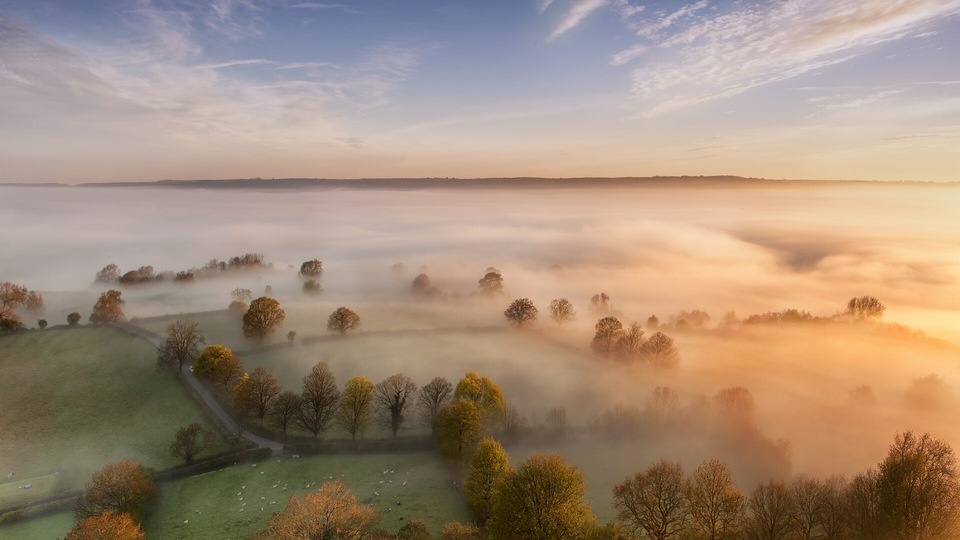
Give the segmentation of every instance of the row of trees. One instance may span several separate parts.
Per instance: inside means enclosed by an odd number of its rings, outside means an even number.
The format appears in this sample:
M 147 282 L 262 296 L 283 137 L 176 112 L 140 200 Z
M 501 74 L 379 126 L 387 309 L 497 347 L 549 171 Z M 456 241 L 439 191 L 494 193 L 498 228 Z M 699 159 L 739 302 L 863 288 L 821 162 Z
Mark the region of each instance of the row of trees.
M 657 367 L 674 367 L 679 360 L 679 352 L 674 343 L 673 339 L 659 331 L 652 334 L 649 338 L 645 338 L 643 327 L 638 323 L 631 323 L 626 329 L 616 317 L 609 316 L 601 319 L 595 324 L 595 334 L 591 342 L 591 349 L 597 354 L 604 357 L 611 357 L 627 361 L 645 360 Z
M 168 271 L 156 272 L 153 266 L 145 265 L 133 270 L 122 272 L 118 265 L 111 263 L 106 265 L 96 273 L 95 279 L 96 283 L 129 285 L 164 281 L 189 282 L 197 278 L 210 277 L 233 271 L 268 268 L 273 266 L 264 262 L 264 255 L 257 253 L 247 253 L 242 255 L 234 256 L 225 261 L 213 259 L 201 267 L 195 267 L 178 272 Z

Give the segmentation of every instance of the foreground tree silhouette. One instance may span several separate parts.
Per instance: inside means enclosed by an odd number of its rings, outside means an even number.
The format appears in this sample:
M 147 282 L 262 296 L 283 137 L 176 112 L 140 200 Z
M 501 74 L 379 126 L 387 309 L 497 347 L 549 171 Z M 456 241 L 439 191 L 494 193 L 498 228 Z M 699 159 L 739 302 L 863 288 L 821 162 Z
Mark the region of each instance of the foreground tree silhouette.
M 492 511 L 497 492 L 509 472 L 509 458 L 502 445 L 493 438 L 488 437 L 481 440 L 479 445 L 470 462 L 463 485 L 465 502 L 478 523 L 482 526 L 488 519 Z
M 127 514 L 138 524 L 148 504 L 155 500 L 157 491 L 153 481 L 140 463 L 132 460 L 106 464 L 101 471 L 95 474 L 87 485 L 84 492 L 78 500 L 75 512 L 78 520 L 97 516 L 108 510 L 120 514 Z
M 361 321 L 359 315 L 348 308 L 344 307 L 340 307 L 329 316 L 327 324 L 327 330 L 334 332 L 338 332 L 341 336 L 346 334 L 349 331 L 360 327 Z
M 740 537 L 745 517 L 745 498 L 736 487 L 729 469 L 720 460 L 712 459 L 701 464 L 684 484 L 684 492 L 690 516 L 690 527 L 697 537 L 707 540 L 732 540 Z
M 621 322 L 615 317 L 605 317 L 598 320 L 595 326 L 595 335 L 591 343 L 591 349 L 597 354 L 603 356 L 610 356 L 615 350 L 616 344 L 623 335 L 623 327 Z
M 504 312 L 504 317 L 514 326 L 521 328 L 532 325 L 537 319 L 538 315 L 538 311 L 532 301 L 527 298 L 523 298 L 513 301 Z
M 390 429 L 393 437 L 397 436 L 398 431 L 406 419 L 407 413 L 413 405 L 417 395 L 417 387 L 409 377 L 398 373 L 377 384 L 374 390 L 374 402 L 378 424 L 383 427 Z
M 181 319 L 167 326 L 167 336 L 163 344 L 157 349 L 157 366 L 176 369 L 178 373 L 182 370 L 183 366 L 187 361 L 197 357 L 199 350 L 198 345 L 205 343 L 205 338 L 199 333 L 199 323 Z
M 271 403 L 269 408 L 267 417 L 269 426 L 278 431 L 281 435 L 285 434 L 289 425 L 297 419 L 300 413 L 301 405 L 301 397 L 292 391 L 287 390 L 277 396 Z
M 89 319 L 93 324 L 106 324 L 118 322 L 125 318 L 122 306 L 124 302 L 121 297 L 121 292 L 116 290 L 110 290 L 101 294 L 94 307 Z
M 261 344 L 263 339 L 281 327 L 285 318 L 285 313 L 278 301 L 265 296 L 253 300 L 243 317 L 243 333 L 245 337 L 255 339 Z
M 191 464 L 195 456 L 200 453 L 212 444 L 215 434 L 198 423 L 193 423 L 188 426 L 181 428 L 176 432 L 174 440 L 170 447 L 171 454 L 184 460 L 186 464 Z
M 302 497 L 294 496 L 290 498 L 283 512 L 276 513 L 270 518 L 266 530 L 256 537 L 261 540 L 302 540 L 306 539 L 331 540 L 359 540 L 370 537 L 378 521 L 377 512 L 371 507 L 359 504 L 356 498 L 339 480 L 323 483 L 317 492 L 307 493 Z
M 910 430 L 896 436 L 886 458 L 879 464 L 877 477 L 878 507 L 882 529 L 893 534 L 895 538 L 945 538 L 960 515 L 960 486 L 955 455 L 950 445 L 927 434 L 917 435 Z
M 143 540 L 145 536 L 140 527 L 128 514 L 124 513 L 117 514 L 109 509 L 100 514 L 80 520 L 66 536 L 64 540 Z
M 613 487 L 614 507 L 618 510 L 617 521 L 635 534 L 656 540 L 665 540 L 678 537 L 685 527 L 687 519 L 687 506 L 683 491 L 683 473 L 680 465 L 662 460 L 643 472 L 639 472 Z
M 336 379 L 325 362 L 319 362 L 303 379 L 303 389 L 300 399 L 300 409 L 296 419 L 298 425 L 313 434 L 315 438 L 326 429 L 337 412 L 340 396 L 336 383 Z
M 373 397 L 374 383 L 362 376 L 356 376 L 347 381 L 343 392 L 340 397 L 339 404 L 335 417 L 336 424 L 351 434 L 351 438 L 355 440 L 358 432 L 362 433 L 369 427 L 371 414 L 373 409 Z
M 450 400 L 453 394 L 453 385 L 443 377 L 436 377 L 427 384 L 422 387 L 418 397 L 418 406 L 424 423 L 432 426 L 434 420 L 439 412 Z
M 520 538 L 534 540 L 575 539 L 585 538 L 596 520 L 585 502 L 585 488 L 583 475 L 576 467 L 567 465 L 559 455 L 548 455 L 535 454 L 507 476 L 501 485 L 487 526 L 491 538 Z
M 882 318 L 886 307 L 876 298 L 871 296 L 852 297 L 848 302 L 844 314 L 855 320 L 878 320 Z
M 760 484 L 752 493 L 748 501 L 751 517 L 749 521 L 749 537 L 759 540 L 777 540 L 786 538 L 792 528 L 792 518 L 794 511 L 794 503 L 791 495 L 783 482 L 771 481 L 764 484 Z

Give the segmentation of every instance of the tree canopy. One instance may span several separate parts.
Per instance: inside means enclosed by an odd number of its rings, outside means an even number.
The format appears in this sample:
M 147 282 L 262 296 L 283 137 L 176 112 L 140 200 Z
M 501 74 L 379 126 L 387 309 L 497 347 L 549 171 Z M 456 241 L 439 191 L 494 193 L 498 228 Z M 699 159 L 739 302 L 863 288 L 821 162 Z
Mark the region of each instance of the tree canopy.
M 214 433 L 198 423 L 193 423 L 178 430 L 170 447 L 171 454 L 182 459 L 188 464 L 192 463 L 194 457 L 211 445 L 214 439 Z
M 97 516 L 108 510 L 121 514 L 128 514 L 135 522 L 139 523 L 146 506 L 156 499 L 157 491 L 153 481 L 140 463 L 133 461 L 123 461 L 105 465 L 101 471 L 95 474 L 87 485 L 84 492 L 78 500 L 76 508 L 76 515 L 79 520 Z
M 472 401 L 477 405 L 485 425 L 492 425 L 501 421 L 505 412 L 505 401 L 500 387 L 487 377 L 479 375 L 475 372 L 468 372 L 458 383 L 454 392 L 454 399 Z
M 391 376 L 377 384 L 374 390 L 374 401 L 378 425 L 390 429 L 395 438 L 400 428 L 407 418 L 407 414 L 413 406 L 417 396 L 417 387 L 410 378 L 399 373 Z
M 567 298 L 559 298 L 551 301 L 550 306 L 549 305 L 551 319 L 559 325 L 561 325 L 574 319 L 576 315 L 573 305 Z
M 471 451 L 474 444 L 479 441 L 483 430 L 483 417 L 479 408 L 473 400 L 450 402 L 439 411 L 432 424 L 434 439 L 441 452 L 446 456 L 461 460 Z
M 285 318 L 285 313 L 277 300 L 264 296 L 253 300 L 243 317 L 243 333 L 245 337 L 255 339 L 259 342 L 282 326 Z
M 504 317 L 513 325 L 520 328 L 532 325 L 537 320 L 538 314 L 538 310 L 530 299 L 526 298 L 522 298 L 513 301 L 510 305 L 504 312 Z
M 470 462 L 463 485 L 465 502 L 479 524 L 483 525 L 491 514 L 498 490 L 505 479 L 510 470 L 508 456 L 501 444 L 492 438 L 486 437 L 481 440 Z
M 205 338 L 199 333 L 199 324 L 182 318 L 167 326 L 167 335 L 163 344 L 158 348 L 157 357 L 158 366 L 171 368 L 175 368 L 178 372 L 182 369 L 184 363 L 191 359 L 196 358 L 199 352 L 198 345 L 205 343 Z
M 114 323 L 123 320 L 125 317 L 122 307 L 123 301 L 121 297 L 121 292 L 117 290 L 110 290 L 100 294 L 99 298 L 95 304 L 89 319 L 93 324 L 103 324 Z
M 117 513 L 111 510 L 107 510 L 98 515 L 85 518 L 79 521 L 70 532 L 66 535 L 65 540 L 142 540 L 146 537 L 138 524 L 126 513 Z
M 327 324 L 327 329 L 333 332 L 337 332 L 341 335 L 345 335 L 349 331 L 360 327 L 361 321 L 359 315 L 348 308 L 344 307 L 339 307 L 329 316 Z
M 373 408 L 373 399 L 374 383 L 363 376 L 357 376 L 348 380 L 341 395 L 335 417 L 336 424 L 351 434 L 352 439 L 356 439 L 357 433 L 362 433 L 369 427 Z
M 306 539 L 357 540 L 368 539 L 378 520 L 377 513 L 372 507 L 360 504 L 355 497 L 340 480 L 323 483 L 318 491 L 299 496 L 292 496 L 283 511 L 274 514 L 269 521 L 266 530 L 256 537 L 262 540 L 302 540 Z

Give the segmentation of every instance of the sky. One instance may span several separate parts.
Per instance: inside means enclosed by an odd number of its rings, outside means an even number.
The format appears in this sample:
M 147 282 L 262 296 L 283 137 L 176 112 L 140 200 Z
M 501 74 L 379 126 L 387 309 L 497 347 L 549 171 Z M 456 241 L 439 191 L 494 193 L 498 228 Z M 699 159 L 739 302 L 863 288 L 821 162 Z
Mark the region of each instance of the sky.
M 515 177 L 698 175 L 728 174 L 770 178 L 960 181 L 960 0 L 409 0 L 307 1 L 293 0 L 0 0 L 0 182 L 80 182 L 210 178 Z

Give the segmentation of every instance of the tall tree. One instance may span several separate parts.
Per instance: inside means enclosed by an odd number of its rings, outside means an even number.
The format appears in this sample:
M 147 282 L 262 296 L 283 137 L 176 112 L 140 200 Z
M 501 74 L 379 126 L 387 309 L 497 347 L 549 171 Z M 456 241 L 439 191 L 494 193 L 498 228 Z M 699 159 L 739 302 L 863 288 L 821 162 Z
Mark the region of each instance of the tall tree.
M 882 527 L 896 538 L 943 538 L 960 516 L 960 479 L 958 475 L 956 458 L 950 445 L 925 433 L 919 436 L 910 430 L 896 436 L 886 458 L 879 464 L 877 480 L 879 499 L 878 508 Z
M 623 328 L 622 323 L 615 317 L 610 316 L 599 319 L 595 326 L 595 335 L 591 342 L 591 349 L 597 354 L 603 356 L 610 356 L 615 350 L 615 346 L 623 334 Z
M 282 435 L 286 433 L 288 426 L 298 418 L 301 408 L 301 397 L 297 394 L 291 391 L 287 390 L 278 395 L 272 402 L 268 411 L 268 424 Z
M 282 387 L 272 373 L 259 366 L 252 371 L 249 376 L 254 407 L 254 412 L 259 419 L 262 427 L 265 418 L 271 404 L 282 391 Z
M 68 533 L 64 540 L 143 540 L 145 537 L 139 525 L 126 513 L 116 513 L 111 510 L 106 510 L 100 514 L 82 519 Z
M 243 318 L 243 323 L 242 327 L 244 336 L 248 338 L 257 339 L 258 343 L 262 343 L 263 339 L 281 327 L 285 318 L 285 313 L 277 300 L 264 296 L 252 301 Z
M 622 360 L 631 361 L 637 360 L 643 357 L 645 343 L 643 326 L 639 323 L 633 322 L 622 334 L 617 341 L 614 347 L 614 355 Z
M 794 503 L 793 508 L 793 528 L 795 537 L 802 540 L 813 540 L 823 538 L 823 533 L 820 520 L 826 500 L 826 493 L 823 483 L 817 479 L 801 475 L 793 480 L 790 487 L 791 495 Z
M 256 409 L 256 405 L 254 393 L 254 385 L 248 373 L 242 373 L 238 378 L 236 383 L 230 388 L 228 396 L 228 403 L 236 424 L 237 430 L 237 440 L 241 437 L 244 431 L 244 420 L 248 418 Z
M 665 540 L 679 537 L 686 525 L 688 516 L 687 505 L 683 492 L 683 473 L 680 465 L 662 460 L 643 472 L 639 472 L 616 485 L 613 490 L 614 506 L 618 511 L 617 520 L 629 530 L 655 540 Z
M 334 376 L 325 362 L 318 362 L 303 379 L 303 389 L 300 402 L 301 406 L 296 419 L 297 423 L 316 437 L 327 428 L 337 411 L 340 395 Z
M 490 426 L 498 423 L 502 420 L 505 410 L 505 403 L 501 388 L 485 376 L 480 376 L 474 372 L 468 372 L 458 383 L 454 392 L 455 400 L 468 400 L 476 403 L 486 425 Z
M 447 456 L 455 458 L 460 461 L 470 452 L 474 444 L 479 441 L 483 430 L 483 419 L 480 409 L 474 401 L 455 401 L 443 407 L 435 418 L 432 425 L 434 439 L 441 452 Z
M 794 510 L 794 502 L 790 492 L 783 482 L 772 481 L 759 485 L 751 494 L 748 503 L 751 515 L 749 522 L 749 528 L 750 538 L 758 540 L 778 540 L 787 539 L 792 529 L 792 517 Z
M 731 473 L 724 463 L 715 459 L 701 463 L 684 485 L 684 492 L 690 516 L 690 526 L 697 538 L 707 540 L 733 540 L 741 537 L 745 517 L 745 499 L 734 483 Z
M 551 301 L 550 306 L 549 305 L 551 319 L 561 326 L 565 323 L 573 320 L 576 315 L 573 305 L 567 298 L 559 298 Z
M 121 297 L 121 292 L 116 290 L 110 290 L 100 294 L 99 298 L 95 304 L 89 319 L 93 324 L 105 324 L 114 323 L 123 320 L 125 316 L 122 307 L 123 301 Z
M 530 299 L 526 298 L 515 299 L 504 312 L 504 317 L 513 325 L 519 328 L 531 326 L 537 320 L 538 314 L 538 310 Z
M 348 380 L 341 395 L 335 417 L 336 424 L 346 430 L 355 441 L 357 433 L 362 433 L 369 427 L 373 404 L 373 397 L 374 383 L 363 376 L 357 376 Z
M 402 374 L 398 373 L 377 384 L 374 390 L 374 401 L 378 424 L 391 430 L 393 437 L 397 436 L 398 431 L 406 419 L 406 415 L 412 407 L 417 396 L 417 387 L 410 378 Z
M 521 538 L 533 540 L 583 539 L 594 524 L 596 520 L 585 501 L 584 475 L 574 466 L 567 465 L 559 455 L 545 455 L 535 454 L 508 475 L 500 487 L 493 511 L 487 525 L 491 538 Z
M 481 440 L 476 451 L 472 457 L 463 483 L 464 497 L 467 505 L 479 525 L 483 525 L 491 514 L 498 490 L 510 471 L 508 456 L 501 444 L 492 438 L 488 437 Z
M 194 457 L 211 445 L 214 439 L 214 433 L 210 430 L 205 428 L 198 423 L 193 423 L 185 427 L 181 428 L 176 432 L 174 440 L 171 444 L 170 451 L 173 456 L 183 459 L 188 464 L 192 463 Z
M 348 331 L 353 330 L 359 327 L 361 323 L 359 315 L 348 308 L 344 307 L 340 307 L 332 313 L 328 318 L 327 329 L 333 332 L 337 332 L 341 335 L 345 335 Z
M 199 333 L 199 323 L 179 319 L 167 326 L 167 335 L 163 344 L 158 348 L 157 357 L 157 363 L 159 367 L 175 368 L 179 374 L 184 364 L 189 360 L 196 358 L 199 352 L 198 346 L 205 343 L 205 338 Z
M 420 410 L 422 421 L 432 426 L 434 420 L 439 412 L 450 400 L 453 394 L 453 385 L 443 377 L 436 377 L 427 384 L 422 387 L 418 399 L 418 406 Z
M 291 496 L 283 512 L 276 513 L 270 518 L 266 530 L 256 537 L 261 540 L 304 540 L 308 539 L 357 540 L 372 538 L 372 533 L 378 520 L 377 513 L 372 507 L 360 504 L 355 497 L 342 482 L 336 480 L 322 484 L 318 491 L 299 496 Z
M 127 513 L 134 521 L 139 523 L 146 506 L 156 499 L 157 491 L 153 481 L 140 463 L 133 461 L 122 461 L 117 463 L 109 463 L 99 472 L 94 475 L 77 502 L 75 513 L 78 519 L 97 516 L 108 510 L 121 514 Z

